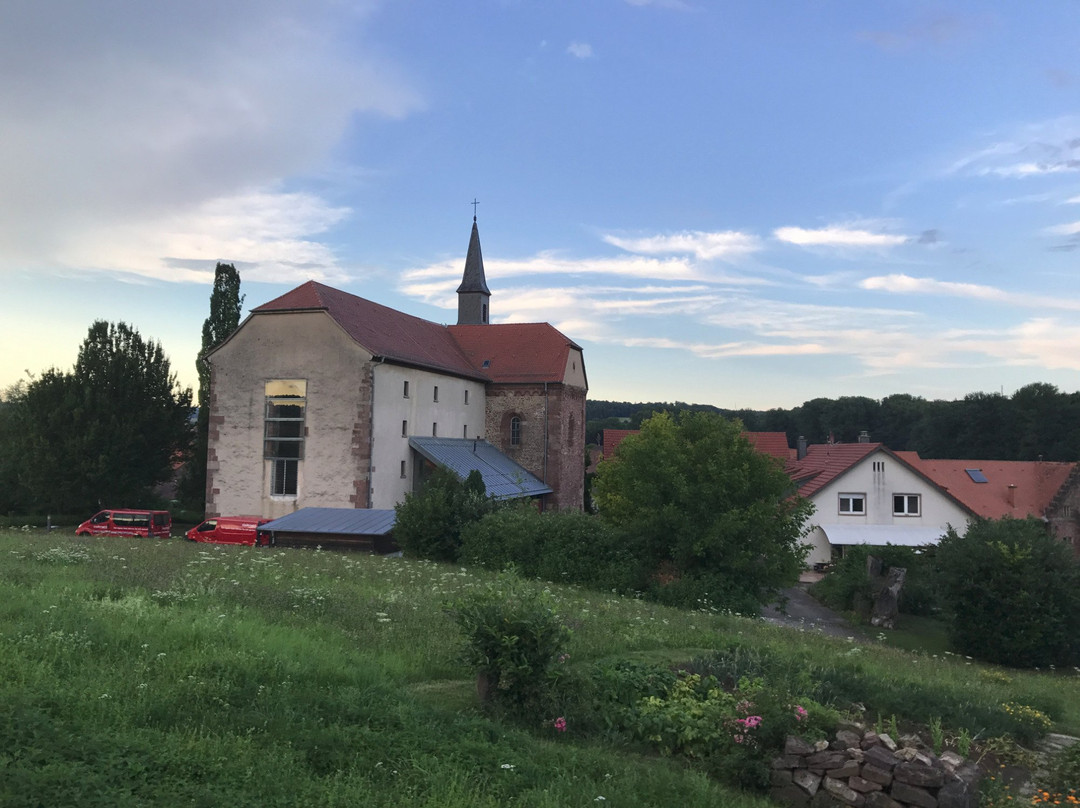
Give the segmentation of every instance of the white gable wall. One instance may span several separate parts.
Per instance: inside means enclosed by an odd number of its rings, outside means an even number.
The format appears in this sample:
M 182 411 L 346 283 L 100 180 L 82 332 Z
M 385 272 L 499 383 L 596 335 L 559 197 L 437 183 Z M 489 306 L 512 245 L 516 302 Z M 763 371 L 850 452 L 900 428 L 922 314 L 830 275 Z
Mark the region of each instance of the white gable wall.
M 877 450 L 811 496 L 816 508 L 811 520 L 815 527 L 808 539 L 812 547 L 807 563 L 828 563 L 832 557 L 832 547 L 820 526 L 838 525 L 851 526 L 869 525 L 882 526 L 940 528 L 943 535 L 949 525 L 963 531 L 970 515 L 934 485 L 884 451 Z M 920 512 L 918 516 L 893 515 L 893 496 L 899 494 L 920 495 Z M 865 512 L 861 515 L 839 513 L 840 494 L 860 494 L 864 496 Z

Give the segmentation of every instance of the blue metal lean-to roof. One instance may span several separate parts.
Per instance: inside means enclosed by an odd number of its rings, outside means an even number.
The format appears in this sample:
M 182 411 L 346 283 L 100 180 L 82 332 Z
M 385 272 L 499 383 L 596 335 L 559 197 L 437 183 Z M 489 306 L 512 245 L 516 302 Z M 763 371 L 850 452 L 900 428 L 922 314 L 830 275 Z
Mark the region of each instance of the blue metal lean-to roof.
M 280 533 L 317 533 L 374 536 L 386 535 L 392 530 L 395 522 L 395 510 L 308 507 L 300 509 L 292 513 L 259 526 L 260 532 L 269 531 Z
M 552 493 L 553 489 L 486 441 L 477 439 L 423 437 L 409 437 L 410 446 L 431 462 L 448 469 L 464 480 L 473 469 L 479 471 L 483 479 L 487 494 L 497 499 L 505 499 L 537 496 Z

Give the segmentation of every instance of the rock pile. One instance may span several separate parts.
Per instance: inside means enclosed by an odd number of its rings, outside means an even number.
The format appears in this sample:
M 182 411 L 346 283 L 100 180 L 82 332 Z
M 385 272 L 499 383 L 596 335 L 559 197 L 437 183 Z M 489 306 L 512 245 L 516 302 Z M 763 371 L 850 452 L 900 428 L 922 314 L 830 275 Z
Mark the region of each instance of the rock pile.
M 856 725 L 845 725 L 837 730 L 834 742 L 822 741 L 812 745 L 796 737 L 788 737 L 783 754 L 772 761 L 772 798 L 778 802 L 797 807 L 826 808 L 833 806 L 864 808 L 977 808 L 979 771 L 976 765 L 951 752 L 945 752 L 939 757 L 913 745 L 900 746 L 888 735 L 867 731 Z

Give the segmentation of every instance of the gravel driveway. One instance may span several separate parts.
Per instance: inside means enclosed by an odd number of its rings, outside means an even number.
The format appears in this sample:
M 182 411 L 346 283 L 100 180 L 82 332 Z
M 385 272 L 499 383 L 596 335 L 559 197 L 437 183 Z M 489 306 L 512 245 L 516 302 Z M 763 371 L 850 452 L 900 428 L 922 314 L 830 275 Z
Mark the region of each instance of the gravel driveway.
M 803 585 L 783 590 L 783 594 L 787 597 L 786 613 L 781 613 L 778 603 L 762 607 L 761 617 L 771 623 L 805 631 L 817 631 L 834 636 L 845 638 L 850 637 L 860 641 L 868 639 L 863 630 L 853 625 L 841 615 L 822 605 L 810 596 Z

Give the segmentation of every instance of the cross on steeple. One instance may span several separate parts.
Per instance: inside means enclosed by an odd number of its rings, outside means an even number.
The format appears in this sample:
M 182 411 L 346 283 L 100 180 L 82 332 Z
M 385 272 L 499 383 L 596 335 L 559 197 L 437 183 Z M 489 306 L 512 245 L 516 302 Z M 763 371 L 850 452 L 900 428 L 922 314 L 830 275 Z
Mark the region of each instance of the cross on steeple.
M 476 209 L 479 203 L 475 198 L 471 204 L 474 206 L 474 222 L 476 222 Z

